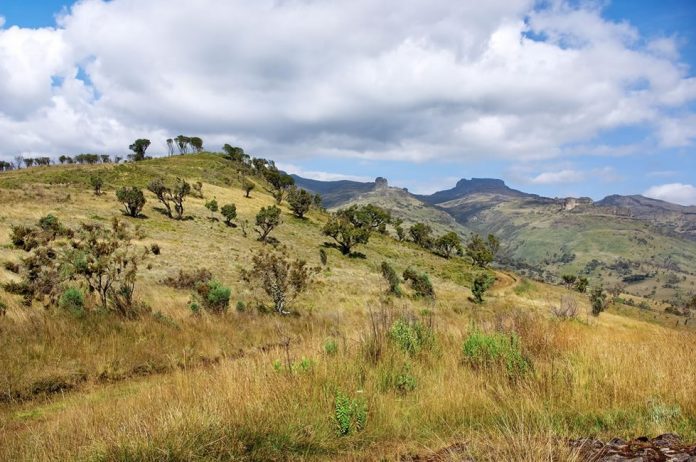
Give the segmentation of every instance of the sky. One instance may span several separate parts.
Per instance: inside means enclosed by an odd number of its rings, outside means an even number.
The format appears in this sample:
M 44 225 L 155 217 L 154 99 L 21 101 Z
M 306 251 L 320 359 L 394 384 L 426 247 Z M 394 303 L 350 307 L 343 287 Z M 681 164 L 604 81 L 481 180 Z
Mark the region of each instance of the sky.
M 129 0 L 0 0 L 0 159 L 93 152 L 123 155 L 136 137 L 153 140 L 148 155 L 165 155 L 167 138 L 181 134 L 202 137 L 208 150 L 220 150 L 224 143 L 241 146 L 251 155 L 274 159 L 284 170 L 312 178 L 370 180 L 383 175 L 393 184 L 421 194 L 451 188 L 459 178 L 484 177 L 502 178 L 512 187 L 553 197 L 586 196 L 598 199 L 610 194 L 639 194 L 687 205 L 696 203 L 696 1 L 489 0 L 481 3 L 452 0 Z

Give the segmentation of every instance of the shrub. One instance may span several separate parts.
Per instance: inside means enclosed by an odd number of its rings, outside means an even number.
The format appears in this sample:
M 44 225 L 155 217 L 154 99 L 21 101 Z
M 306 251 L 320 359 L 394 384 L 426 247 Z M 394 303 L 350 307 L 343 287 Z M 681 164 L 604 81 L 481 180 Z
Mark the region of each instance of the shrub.
M 162 204 L 165 208 L 165 212 L 168 217 L 172 218 L 172 204 L 173 204 L 177 219 L 182 219 L 184 211 L 184 203 L 185 197 L 191 194 L 191 185 L 181 178 L 177 178 L 172 188 L 168 187 L 161 178 L 151 181 L 148 185 L 148 190 L 152 192 Z
M 442 236 L 437 239 L 434 244 L 435 247 L 440 254 L 446 258 L 450 258 L 456 254 L 461 254 L 462 252 L 461 240 L 459 236 L 456 232 L 448 232 Z
M 322 266 L 326 266 L 328 262 L 328 257 L 326 252 L 324 249 L 320 249 L 319 251 L 320 261 L 322 265 Z
M 177 277 L 168 277 L 161 282 L 168 286 L 180 289 L 195 289 L 200 284 L 207 285 L 212 279 L 212 273 L 206 267 L 189 271 L 179 270 Z
M 323 234 L 334 239 L 338 247 L 343 255 L 349 255 L 354 246 L 361 244 L 366 244 L 369 240 L 370 234 L 370 230 L 363 226 L 357 225 L 340 211 L 333 214 L 322 230 Z
M 98 196 L 101 195 L 101 190 L 103 186 L 103 179 L 98 176 L 94 176 L 90 177 L 90 183 L 93 188 L 94 192 L 94 194 Z
M 345 436 L 351 433 L 361 431 L 365 428 L 367 417 L 367 405 L 365 401 L 360 399 L 352 399 L 339 391 L 335 397 L 335 403 L 334 416 L 337 427 L 338 436 Z
M 476 369 L 503 367 L 510 378 L 515 378 L 529 372 L 532 366 L 531 361 L 524 356 L 518 336 L 514 333 L 510 334 L 496 333 L 487 334 L 475 329 L 466 339 L 462 347 L 462 351 L 465 363 Z
M 483 296 L 487 290 L 488 290 L 495 280 L 493 277 L 488 274 L 484 273 L 479 273 L 474 279 L 472 283 L 472 293 L 474 297 L 474 301 L 479 304 L 484 302 Z
M 487 240 L 484 240 L 479 234 L 473 234 L 469 240 L 466 247 L 466 254 L 473 262 L 477 267 L 484 268 L 494 260 L 495 256 L 499 249 L 500 244 L 497 238 L 491 234 L 488 235 Z
M 298 188 L 292 188 L 288 195 L 287 201 L 294 215 L 299 218 L 303 218 L 304 216 L 309 210 L 313 202 L 313 196 L 306 190 Z
M 245 177 L 242 181 L 242 188 L 245 192 L 245 197 L 249 199 L 251 191 L 255 188 L 255 184 L 250 180 L 246 178 Z
M 280 210 L 276 205 L 266 207 L 262 207 L 258 214 L 256 216 L 256 225 L 255 229 L 259 236 L 259 241 L 266 242 L 270 233 L 281 223 Z
M 221 284 L 218 280 L 210 280 L 204 290 L 198 290 L 204 294 L 203 300 L 205 308 L 214 313 L 223 313 L 227 311 L 231 294 L 231 289 Z
M 152 243 L 150 247 L 150 251 L 155 255 L 160 255 L 161 253 L 161 248 L 159 244 L 155 243 Z
M 246 305 L 242 300 L 238 300 L 236 304 L 236 311 L 240 312 L 245 312 L 246 310 Z
M 122 203 L 124 207 L 124 213 L 129 216 L 134 217 L 138 217 L 143 209 L 146 200 L 142 191 L 142 190 L 134 186 L 130 188 L 122 187 L 116 191 L 117 200 Z
M 412 269 L 409 268 L 404 271 L 403 276 L 404 280 L 409 282 L 414 292 L 416 297 L 427 298 L 431 300 L 435 298 L 434 288 L 427 274 L 423 273 L 419 273 Z
M 191 186 L 192 190 L 191 191 L 191 195 L 194 197 L 203 199 L 202 198 L 204 197 L 203 192 L 203 184 L 199 181 L 194 183 Z
M 215 218 L 214 217 L 214 215 L 219 209 L 218 203 L 216 199 L 216 197 L 205 203 L 205 207 L 211 212 L 211 219 Z
M 606 307 L 606 295 L 603 290 L 604 289 L 600 286 L 593 289 L 592 290 L 589 296 L 592 308 L 592 314 L 597 317 Z
M 79 316 L 83 315 L 85 307 L 84 296 L 81 290 L 74 288 L 69 288 L 64 291 L 59 300 L 59 308 L 69 312 L 74 315 Z
M 267 295 L 271 298 L 276 312 L 282 314 L 287 314 L 287 303 L 301 293 L 306 290 L 312 279 L 313 274 L 316 270 L 308 268 L 304 260 L 290 260 L 287 255 L 287 250 L 282 247 L 276 250 L 267 250 L 263 249 L 252 257 L 252 270 L 242 270 L 242 279 L 248 282 L 257 282 Z
M 400 285 L 401 281 L 398 275 L 392 266 L 387 262 L 383 261 L 381 265 L 381 271 L 384 278 L 388 285 L 388 293 L 393 294 L 399 296 L 401 295 L 401 290 Z
M 432 229 L 429 225 L 422 223 L 416 223 L 409 228 L 409 233 L 414 243 L 415 243 L 425 248 L 430 248 L 432 244 Z
M 228 226 L 232 226 L 234 221 L 237 216 L 237 210 L 235 204 L 226 204 L 220 209 L 221 213 L 225 219 L 225 224 Z
M 589 279 L 585 277 L 581 276 L 579 277 L 578 277 L 574 287 L 577 291 L 581 293 L 585 293 L 589 285 Z
M 413 320 L 399 319 L 393 323 L 389 331 L 389 338 L 403 351 L 410 355 L 414 355 L 425 349 L 431 348 L 434 343 L 434 334 L 431 328 L 424 325 L 419 320 Z

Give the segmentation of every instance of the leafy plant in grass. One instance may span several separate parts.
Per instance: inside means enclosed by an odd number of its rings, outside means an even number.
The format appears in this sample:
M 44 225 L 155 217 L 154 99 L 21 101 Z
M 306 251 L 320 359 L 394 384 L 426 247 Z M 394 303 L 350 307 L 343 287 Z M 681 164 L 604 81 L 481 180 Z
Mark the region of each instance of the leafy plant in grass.
M 402 294 L 400 286 L 401 281 L 398 275 L 392 266 L 388 262 L 384 261 L 381 264 L 381 271 L 384 278 L 388 285 L 388 293 L 398 296 Z
M 480 273 L 473 280 L 471 289 L 475 302 L 479 304 L 483 303 L 484 299 L 484 295 L 487 290 L 491 287 L 495 280 L 495 278 L 490 275 L 486 273 Z
M 214 215 L 219 209 L 218 203 L 216 199 L 216 197 L 205 203 L 205 207 L 210 211 L 211 215 L 211 220 L 215 219 L 214 218 Z
M 360 399 L 351 398 L 339 391 L 335 397 L 334 417 L 337 427 L 337 432 L 339 436 L 346 436 L 352 433 L 362 431 L 365 427 L 368 413 L 367 404 L 364 400 Z
M 228 308 L 231 295 L 231 289 L 225 286 L 217 280 L 212 279 L 204 283 L 198 283 L 196 286 L 196 293 L 197 297 L 194 296 L 194 300 L 190 306 L 195 315 L 200 310 L 198 307 L 199 303 L 208 311 L 215 314 L 221 314 L 226 312 Z M 195 310 L 193 305 L 197 305 Z
M 435 298 L 435 293 L 431 281 L 426 273 L 420 273 L 410 268 L 409 268 L 404 271 L 403 276 L 404 280 L 409 282 L 413 290 L 416 297 L 425 298 L 432 300 Z
M 393 323 L 389 331 L 389 338 L 403 351 L 411 355 L 415 355 L 424 349 L 428 349 L 432 347 L 434 343 L 434 334 L 431 328 L 416 320 L 409 320 L 402 318 Z
M 600 286 L 595 288 L 591 291 L 589 296 L 592 308 L 592 314 L 595 316 L 599 316 L 601 312 L 605 310 L 606 306 L 606 299 L 607 297 L 604 291 L 602 286 Z
M 497 332 L 491 333 L 485 333 L 475 329 L 465 340 L 462 349 L 464 362 L 473 368 L 478 369 L 494 368 L 499 367 L 504 368 L 509 378 L 517 378 L 532 370 L 532 362 L 523 354 L 519 337 L 515 334 L 505 334 Z
M 225 223 L 227 226 L 231 226 L 235 223 L 233 223 L 237 216 L 237 210 L 235 204 L 226 204 L 220 209 L 221 213 L 225 219 Z
M 67 288 L 62 294 L 59 300 L 59 308 L 68 312 L 76 316 L 80 316 L 84 315 L 85 305 L 84 296 L 81 290 L 77 288 Z
M 146 201 L 143 191 L 134 186 L 129 188 L 125 187 L 119 188 L 116 192 L 116 196 L 119 202 L 123 204 L 125 214 L 132 217 L 137 217 L 140 215 Z
M 327 355 L 332 356 L 336 355 L 338 351 L 338 344 L 336 340 L 334 339 L 329 339 L 327 340 L 326 340 L 323 347 L 324 351 Z
M 585 293 L 586 292 L 589 285 L 589 281 L 587 277 L 581 276 L 579 277 L 578 277 L 574 287 L 577 291 L 581 293 Z

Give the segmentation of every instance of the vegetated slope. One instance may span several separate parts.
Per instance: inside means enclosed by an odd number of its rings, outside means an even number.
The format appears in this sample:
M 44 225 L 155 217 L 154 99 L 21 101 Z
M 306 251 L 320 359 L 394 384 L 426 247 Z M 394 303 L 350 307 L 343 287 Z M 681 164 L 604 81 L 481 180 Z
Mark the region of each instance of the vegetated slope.
M 237 204 L 238 222 L 252 221 L 260 208 L 275 203 L 263 178 L 253 177 L 258 186 L 247 200 L 240 186 L 240 166 L 214 155 L 196 154 L 115 166 L 57 166 L 0 174 L 0 282 L 18 279 L 6 262 L 18 262 L 27 254 L 11 246 L 8 237 L 11 225 L 32 224 L 50 212 L 71 228 L 85 222 L 109 224 L 114 216 L 144 231 L 137 246 L 160 244 L 161 254 L 149 256 L 139 273 L 135 296 L 152 307 L 152 314 L 129 320 L 94 311 L 78 319 L 54 307 L 23 306 L 20 297 L 0 291 L 0 298 L 8 307 L 0 320 L 0 460 L 170 460 L 405 459 L 444 447 L 476 460 L 565 460 L 574 457 L 566 439 L 592 435 L 606 439 L 679 430 L 687 441 L 696 438 L 696 384 L 694 377 L 696 338 L 680 318 L 645 309 L 641 315 L 663 319 L 673 330 L 633 319 L 635 307 L 613 305 L 597 319 L 587 315 L 587 295 L 501 273 L 482 306 L 469 301 L 471 278 L 482 271 L 461 258 L 446 259 L 376 232 L 359 250 L 365 258 L 347 258 L 331 247 L 322 247 L 326 213 L 313 209 L 305 220 L 292 217 L 285 203 L 281 205 L 283 222 L 272 234 L 293 258 L 298 257 L 321 269 L 308 291 L 292 303 L 293 316 L 273 315 L 264 308 L 268 302 L 259 287 L 240 280 L 241 271 L 250 267 L 252 255 L 266 247 L 253 234 L 211 219 L 205 200 Z M 146 192 L 145 218 L 123 218 L 113 192 L 118 185 L 145 184 L 159 176 L 203 182 L 204 198 L 186 198 L 184 220 L 172 220 L 161 213 L 152 194 Z M 191 313 L 191 291 L 162 285 L 163 278 L 204 266 L 233 291 L 229 310 L 226 314 Z M 408 266 L 428 273 L 437 294 L 434 301 L 417 298 L 406 283 L 401 297 L 387 295 L 380 262 L 388 261 L 400 275 Z M 576 302 L 581 314 L 574 320 L 549 319 L 549 310 L 563 298 Z M 95 196 L 87 184 L 92 174 L 106 177 L 103 196 Z M 504 351 L 504 358 L 475 353 L 490 343 Z M 328 254 L 327 266 L 321 265 L 319 248 Z
M 375 189 L 377 183 L 351 181 L 351 180 L 325 181 L 314 180 L 301 177 L 297 175 L 291 175 L 295 181 L 297 186 L 312 192 L 321 194 L 323 205 L 328 208 L 333 208 L 349 202 L 358 195 L 372 191 Z
M 594 283 L 607 285 L 626 284 L 629 292 L 663 301 L 681 301 L 696 291 L 696 207 L 685 207 L 639 196 L 610 196 L 597 203 L 588 198 L 547 198 L 509 188 L 501 179 L 461 179 L 453 188 L 428 195 L 411 195 L 406 190 L 374 187 L 366 192 L 360 192 L 354 187 L 344 190 L 339 183 L 332 183 L 332 193 L 337 199 L 334 206 L 365 202 L 377 203 L 410 222 L 421 221 L 441 230 L 446 227 L 462 233 L 472 232 L 497 234 L 503 241 L 503 264 L 537 278 L 558 282 L 561 275 L 568 273 L 587 276 Z M 320 190 L 322 182 L 314 181 L 312 186 Z M 456 227 L 445 213 L 456 220 Z

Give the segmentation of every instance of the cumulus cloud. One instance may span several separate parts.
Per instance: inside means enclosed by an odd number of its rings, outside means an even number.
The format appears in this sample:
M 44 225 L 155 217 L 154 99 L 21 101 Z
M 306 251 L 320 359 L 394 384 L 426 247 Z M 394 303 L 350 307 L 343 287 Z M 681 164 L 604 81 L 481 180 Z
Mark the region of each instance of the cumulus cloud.
M 690 184 L 674 183 L 655 186 L 653 186 L 643 193 L 644 196 L 665 201 L 687 206 L 692 205 L 696 205 L 696 187 Z
M 588 142 L 604 131 L 642 123 L 654 128 L 665 145 L 683 145 L 693 140 L 689 116 L 671 116 L 696 98 L 696 79 L 687 76 L 671 37 L 641 45 L 640 32 L 627 23 L 607 21 L 598 9 L 555 2 L 540 9 L 534 0 L 491 0 L 486 2 L 337 0 L 322 2 L 303 0 L 260 0 L 252 2 L 215 0 L 83 0 L 61 14 L 55 29 L 0 28 L 0 133 L 3 137 L 0 156 L 10 157 L 18 152 L 122 151 L 134 137 L 150 137 L 154 147 L 162 145 L 155 140 L 182 133 L 202 136 L 211 149 L 231 140 L 255 154 L 281 159 L 320 156 L 396 159 L 418 162 L 434 159 L 457 160 L 485 156 L 526 160 L 567 156 L 567 147 Z
M 349 175 L 338 173 L 320 171 L 308 170 L 290 163 L 279 162 L 275 164 L 279 169 L 285 171 L 286 173 L 293 174 L 306 178 L 323 181 L 329 181 L 348 180 L 362 182 L 371 182 L 375 179 L 365 176 L 353 175 Z
M 585 174 L 586 173 L 574 170 L 562 170 L 557 172 L 544 172 L 529 180 L 533 184 L 548 184 L 571 183 L 576 183 L 585 180 Z

